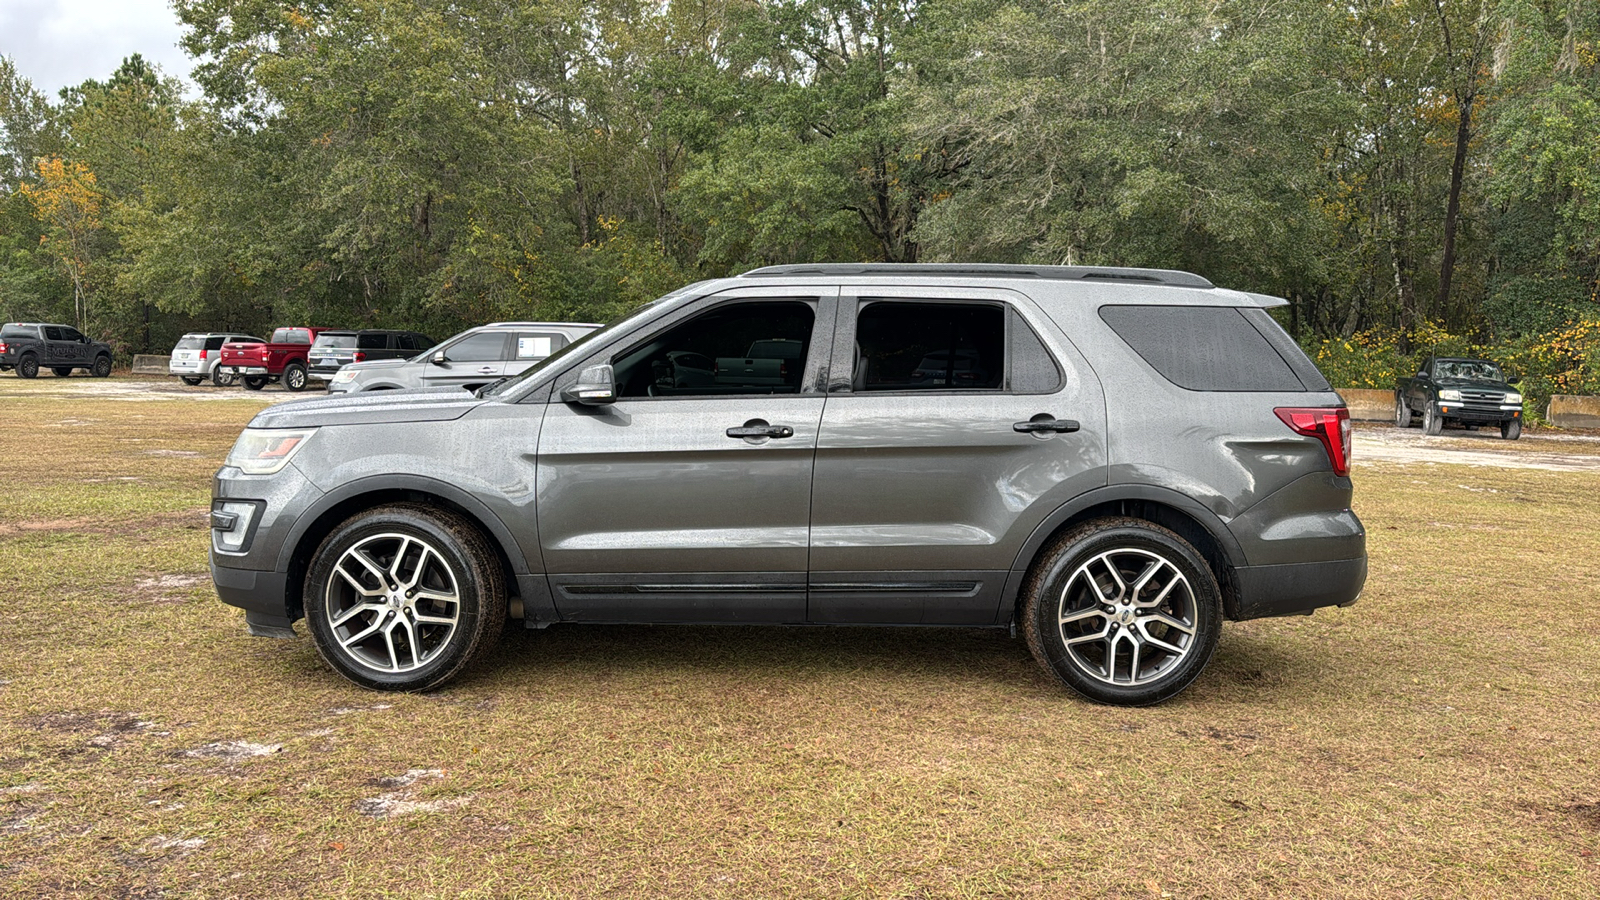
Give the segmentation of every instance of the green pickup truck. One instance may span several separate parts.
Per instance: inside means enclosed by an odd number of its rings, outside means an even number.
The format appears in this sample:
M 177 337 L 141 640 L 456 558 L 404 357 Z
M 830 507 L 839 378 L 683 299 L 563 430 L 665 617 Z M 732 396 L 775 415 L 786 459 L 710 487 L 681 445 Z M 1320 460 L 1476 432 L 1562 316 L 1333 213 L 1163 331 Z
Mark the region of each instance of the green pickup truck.
M 1474 429 L 1483 425 L 1498 425 L 1503 439 L 1514 440 L 1520 437 L 1522 430 L 1522 395 L 1509 382 L 1499 366 L 1489 360 L 1455 357 L 1429 357 L 1413 377 L 1399 379 L 1395 392 L 1395 422 L 1398 427 L 1411 427 L 1416 416 L 1420 416 L 1425 434 L 1438 435 L 1447 423 Z

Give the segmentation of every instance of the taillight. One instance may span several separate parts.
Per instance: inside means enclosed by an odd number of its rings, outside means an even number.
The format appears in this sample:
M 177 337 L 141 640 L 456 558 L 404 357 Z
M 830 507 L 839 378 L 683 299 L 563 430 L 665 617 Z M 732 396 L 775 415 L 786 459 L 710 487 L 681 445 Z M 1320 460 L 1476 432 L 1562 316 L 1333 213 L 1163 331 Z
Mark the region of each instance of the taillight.
M 1283 422 L 1299 434 L 1317 438 L 1323 445 L 1336 476 L 1345 476 L 1349 475 L 1352 427 L 1348 407 L 1332 408 L 1276 408 L 1275 413 Z
M 786 361 L 780 361 L 779 376 L 786 379 L 787 373 L 787 365 Z
M 6 353 L 9 349 L 7 344 L 3 342 L 0 342 L 0 353 Z
M 205 349 L 199 350 L 199 359 L 203 361 L 207 359 L 209 351 Z
M 354 354 L 354 362 L 360 362 L 365 361 L 366 357 L 365 353 L 361 351 L 356 351 Z

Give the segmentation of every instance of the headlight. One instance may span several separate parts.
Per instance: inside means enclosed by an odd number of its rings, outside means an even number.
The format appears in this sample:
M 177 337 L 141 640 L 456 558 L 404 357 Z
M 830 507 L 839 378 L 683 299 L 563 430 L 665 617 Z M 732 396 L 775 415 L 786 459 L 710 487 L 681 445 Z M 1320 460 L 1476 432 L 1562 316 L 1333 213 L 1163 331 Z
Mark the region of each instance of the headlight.
M 339 370 L 331 379 L 331 383 L 343 384 L 354 380 L 358 373 L 346 367 Z
M 315 433 L 315 429 L 294 430 L 246 428 L 242 433 L 223 464 L 239 468 L 244 474 L 257 475 L 275 474 L 281 470 Z
M 1523 399 L 1521 394 L 1517 392 L 1509 392 L 1505 394 L 1502 402 L 1508 404 L 1519 404 L 1523 402 Z
M 1443 401 L 1447 401 L 1458 402 L 1462 400 L 1460 390 L 1448 389 L 1443 389 L 1438 392 L 1438 400 Z

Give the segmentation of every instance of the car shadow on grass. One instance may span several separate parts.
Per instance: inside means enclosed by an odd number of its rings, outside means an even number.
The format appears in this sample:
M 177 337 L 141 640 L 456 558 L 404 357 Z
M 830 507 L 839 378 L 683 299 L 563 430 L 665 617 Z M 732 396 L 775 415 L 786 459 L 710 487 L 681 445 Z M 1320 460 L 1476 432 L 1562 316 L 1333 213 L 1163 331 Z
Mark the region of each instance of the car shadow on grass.
M 1036 668 L 1024 643 L 997 629 L 949 628 L 788 627 L 691 625 L 558 625 L 542 630 L 526 630 L 510 624 L 498 647 L 475 668 L 474 682 L 500 671 L 539 672 L 547 676 L 632 676 L 654 671 L 761 675 L 781 673 L 787 678 L 832 679 L 844 674 L 951 679 L 1026 684 Z

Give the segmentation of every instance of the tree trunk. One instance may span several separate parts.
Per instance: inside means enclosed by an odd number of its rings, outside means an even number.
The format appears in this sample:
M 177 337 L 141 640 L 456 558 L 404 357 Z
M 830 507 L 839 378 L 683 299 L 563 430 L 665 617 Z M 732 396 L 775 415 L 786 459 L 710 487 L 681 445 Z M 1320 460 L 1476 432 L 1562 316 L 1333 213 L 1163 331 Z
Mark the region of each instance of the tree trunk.
M 1458 103 L 1458 127 L 1444 227 L 1441 269 L 1437 309 L 1441 311 L 1448 311 L 1455 259 L 1455 241 L 1460 209 L 1460 198 L 1471 131 L 1471 113 L 1474 97 L 1469 91 Z

